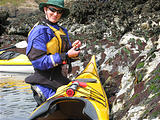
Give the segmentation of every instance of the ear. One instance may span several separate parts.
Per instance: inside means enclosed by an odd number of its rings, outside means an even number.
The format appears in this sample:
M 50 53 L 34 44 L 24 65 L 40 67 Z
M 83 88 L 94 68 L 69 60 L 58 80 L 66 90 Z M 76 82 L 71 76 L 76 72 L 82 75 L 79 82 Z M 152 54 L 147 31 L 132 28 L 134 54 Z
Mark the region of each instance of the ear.
M 42 8 L 44 9 L 45 15 L 47 11 L 47 7 Z

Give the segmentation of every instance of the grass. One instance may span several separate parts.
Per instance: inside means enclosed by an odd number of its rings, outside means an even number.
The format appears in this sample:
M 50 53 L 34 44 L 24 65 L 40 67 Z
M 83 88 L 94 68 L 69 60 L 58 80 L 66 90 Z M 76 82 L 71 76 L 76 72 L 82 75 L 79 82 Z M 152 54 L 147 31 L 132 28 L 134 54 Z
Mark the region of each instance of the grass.
M 0 6 L 5 6 L 9 4 L 10 5 L 12 5 L 17 6 L 26 1 L 27 0 L 0 0 Z

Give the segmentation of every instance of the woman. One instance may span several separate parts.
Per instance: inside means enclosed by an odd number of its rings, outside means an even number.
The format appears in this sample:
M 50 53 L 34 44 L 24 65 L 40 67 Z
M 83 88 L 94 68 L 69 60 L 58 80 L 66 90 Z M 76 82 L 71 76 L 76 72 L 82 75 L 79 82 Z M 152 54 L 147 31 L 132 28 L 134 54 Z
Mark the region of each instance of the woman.
M 25 82 L 31 84 L 31 88 L 33 92 L 34 96 L 35 99 L 38 104 L 38 105 L 42 104 L 45 100 L 54 95 L 57 88 L 62 85 L 67 84 L 69 83 L 69 79 L 64 75 L 65 73 L 62 69 L 63 66 L 67 64 L 71 65 L 70 61 L 79 55 L 80 51 L 75 50 L 81 46 L 81 41 L 77 40 L 71 45 L 69 38 L 68 33 L 66 29 L 58 25 L 58 21 L 62 18 L 64 18 L 68 16 L 70 12 L 69 9 L 65 8 L 64 5 L 64 0 L 48 0 L 48 2 L 44 3 L 40 3 L 39 7 L 40 11 L 44 12 L 46 18 L 41 21 L 40 21 L 33 27 L 28 36 L 28 46 L 26 50 L 26 54 L 32 63 L 33 66 L 36 72 L 25 79 Z

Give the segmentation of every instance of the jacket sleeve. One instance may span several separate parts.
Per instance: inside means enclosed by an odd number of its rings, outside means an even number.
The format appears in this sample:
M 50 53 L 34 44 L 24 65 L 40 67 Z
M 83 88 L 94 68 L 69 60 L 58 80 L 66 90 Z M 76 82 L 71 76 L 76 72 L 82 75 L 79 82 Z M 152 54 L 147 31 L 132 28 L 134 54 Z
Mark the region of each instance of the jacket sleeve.
M 57 65 L 62 64 L 62 60 L 61 56 L 65 56 L 63 55 L 58 54 L 60 53 L 56 53 L 52 55 L 51 54 L 47 54 L 47 50 L 46 46 L 47 42 L 51 40 L 55 36 L 53 32 L 49 27 L 40 25 L 39 25 L 35 27 L 30 33 L 28 37 L 28 46 L 26 50 L 26 54 L 32 63 L 32 64 L 34 67 L 34 68 L 42 70 L 46 70 L 57 66 Z M 63 59 L 65 59 L 64 57 Z

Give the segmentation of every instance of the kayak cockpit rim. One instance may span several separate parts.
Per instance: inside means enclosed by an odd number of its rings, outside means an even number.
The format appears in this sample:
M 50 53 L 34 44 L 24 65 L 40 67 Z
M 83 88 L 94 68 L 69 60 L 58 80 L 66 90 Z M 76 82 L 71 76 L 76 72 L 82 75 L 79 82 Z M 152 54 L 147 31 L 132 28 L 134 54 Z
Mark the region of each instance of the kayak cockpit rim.
M 42 119 L 44 118 L 48 120 L 65 119 L 80 119 L 91 120 L 98 119 L 98 116 L 94 107 L 90 101 L 86 99 L 82 98 L 74 97 L 62 97 L 60 98 L 54 99 L 50 99 L 46 102 L 44 103 L 34 111 L 31 115 L 30 120 L 33 120 L 38 118 Z

